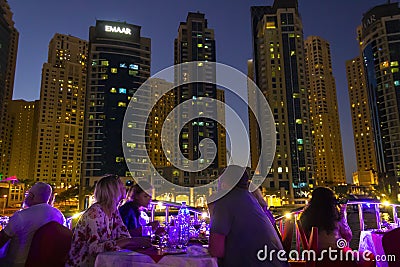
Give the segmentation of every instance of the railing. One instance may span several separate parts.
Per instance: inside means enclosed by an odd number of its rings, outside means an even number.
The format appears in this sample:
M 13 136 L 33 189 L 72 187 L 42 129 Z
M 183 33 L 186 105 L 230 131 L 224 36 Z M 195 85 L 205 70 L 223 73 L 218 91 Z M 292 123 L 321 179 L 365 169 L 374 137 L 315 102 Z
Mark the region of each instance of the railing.
M 357 205 L 360 228 L 360 232 L 361 231 L 365 230 L 365 224 L 363 210 L 365 205 L 369 208 L 373 207 L 375 214 L 377 229 L 381 229 L 382 223 L 380 212 L 380 206 L 387 207 L 391 207 L 392 209 L 393 222 L 396 227 L 400 227 L 400 221 L 398 217 L 397 209 L 400 205 L 398 204 L 392 204 L 385 202 L 380 202 L 376 200 L 351 200 L 347 202 L 347 206 L 352 206 Z M 304 208 L 300 208 L 292 211 L 284 215 L 275 218 L 277 224 L 281 233 L 283 233 L 284 227 L 284 221 L 294 219 L 295 223 L 302 212 Z M 295 235 L 296 247 L 299 252 L 300 250 L 300 235 L 299 231 L 296 226 Z M 347 208 L 344 215 L 347 219 Z
M 174 202 L 160 201 L 153 200 L 151 203 L 151 221 L 154 221 L 155 213 L 157 205 L 159 207 L 165 207 L 165 222 L 166 224 L 170 222 L 169 221 L 170 208 L 174 208 L 179 209 L 181 206 L 182 205 Z M 187 210 L 188 209 L 190 213 L 193 213 L 194 218 L 194 222 L 195 220 L 197 223 L 199 215 L 202 215 L 202 212 L 192 207 L 187 206 Z

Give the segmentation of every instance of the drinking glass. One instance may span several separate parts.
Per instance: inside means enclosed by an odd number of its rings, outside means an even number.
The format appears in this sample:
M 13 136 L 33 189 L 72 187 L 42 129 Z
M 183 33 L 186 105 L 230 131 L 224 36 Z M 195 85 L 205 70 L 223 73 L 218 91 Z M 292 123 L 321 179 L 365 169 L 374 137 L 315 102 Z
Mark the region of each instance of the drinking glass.
M 176 226 L 168 226 L 168 237 L 167 246 L 170 248 L 176 248 L 179 242 L 179 228 Z

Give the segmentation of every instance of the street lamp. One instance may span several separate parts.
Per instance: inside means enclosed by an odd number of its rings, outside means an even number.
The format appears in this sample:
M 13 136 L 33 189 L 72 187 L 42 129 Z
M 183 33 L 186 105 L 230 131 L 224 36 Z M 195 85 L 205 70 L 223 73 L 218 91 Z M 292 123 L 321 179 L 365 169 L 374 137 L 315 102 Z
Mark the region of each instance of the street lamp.
M 3 205 L 3 215 L 5 215 L 5 210 L 7 199 L 7 195 L 3 195 L 3 200 L 4 198 Z

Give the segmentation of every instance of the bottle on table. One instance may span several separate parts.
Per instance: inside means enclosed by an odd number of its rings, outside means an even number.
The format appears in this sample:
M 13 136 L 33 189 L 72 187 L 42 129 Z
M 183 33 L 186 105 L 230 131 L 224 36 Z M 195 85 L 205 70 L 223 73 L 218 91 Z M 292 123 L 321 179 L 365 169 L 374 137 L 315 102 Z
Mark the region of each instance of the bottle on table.
M 191 219 L 189 210 L 186 205 L 186 202 L 182 202 L 182 204 L 178 212 L 178 214 L 175 221 L 175 225 L 178 226 L 179 230 L 179 240 L 178 245 L 183 247 L 184 246 L 188 243 L 190 237 L 189 235 L 190 225 L 190 221 Z

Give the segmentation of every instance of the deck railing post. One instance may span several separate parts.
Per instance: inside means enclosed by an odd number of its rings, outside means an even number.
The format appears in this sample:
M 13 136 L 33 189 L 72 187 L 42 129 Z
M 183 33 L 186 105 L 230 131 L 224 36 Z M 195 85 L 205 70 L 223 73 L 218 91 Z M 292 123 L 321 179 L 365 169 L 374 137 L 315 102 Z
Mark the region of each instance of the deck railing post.
M 393 212 L 393 217 L 394 223 L 395 223 L 397 227 L 399 227 L 399 223 L 397 213 L 397 206 L 395 205 L 392 206 Z
M 301 252 L 300 249 L 300 242 L 301 242 L 299 233 L 298 228 L 299 227 L 296 227 L 297 219 L 298 219 L 298 214 L 295 214 L 294 217 L 294 224 L 296 228 L 295 228 L 295 234 L 296 244 L 296 248 L 300 255 Z
M 375 213 L 376 217 L 376 221 L 377 229 L 381 229 L 381 224 L 380 209 L 379 204 L 380 206 L 379 202 L 378 204 L 374 204 Z
M 362 211 L 363 207 L 362 208 L 363 204 L 359 204 L 357 205 L 358 207 L 359 220 L 360 226 L 360 231 L 364 231 L 364 224 L 363 209 Z
M 166 206 L 165 209 L 165 224 L 168 225 L 169 223 L 169 206 Z
M 151 206 L 151 220 L 153 223 L 155 216 L 155 210 L 156 206 L 157 205 L 153 204 Z

